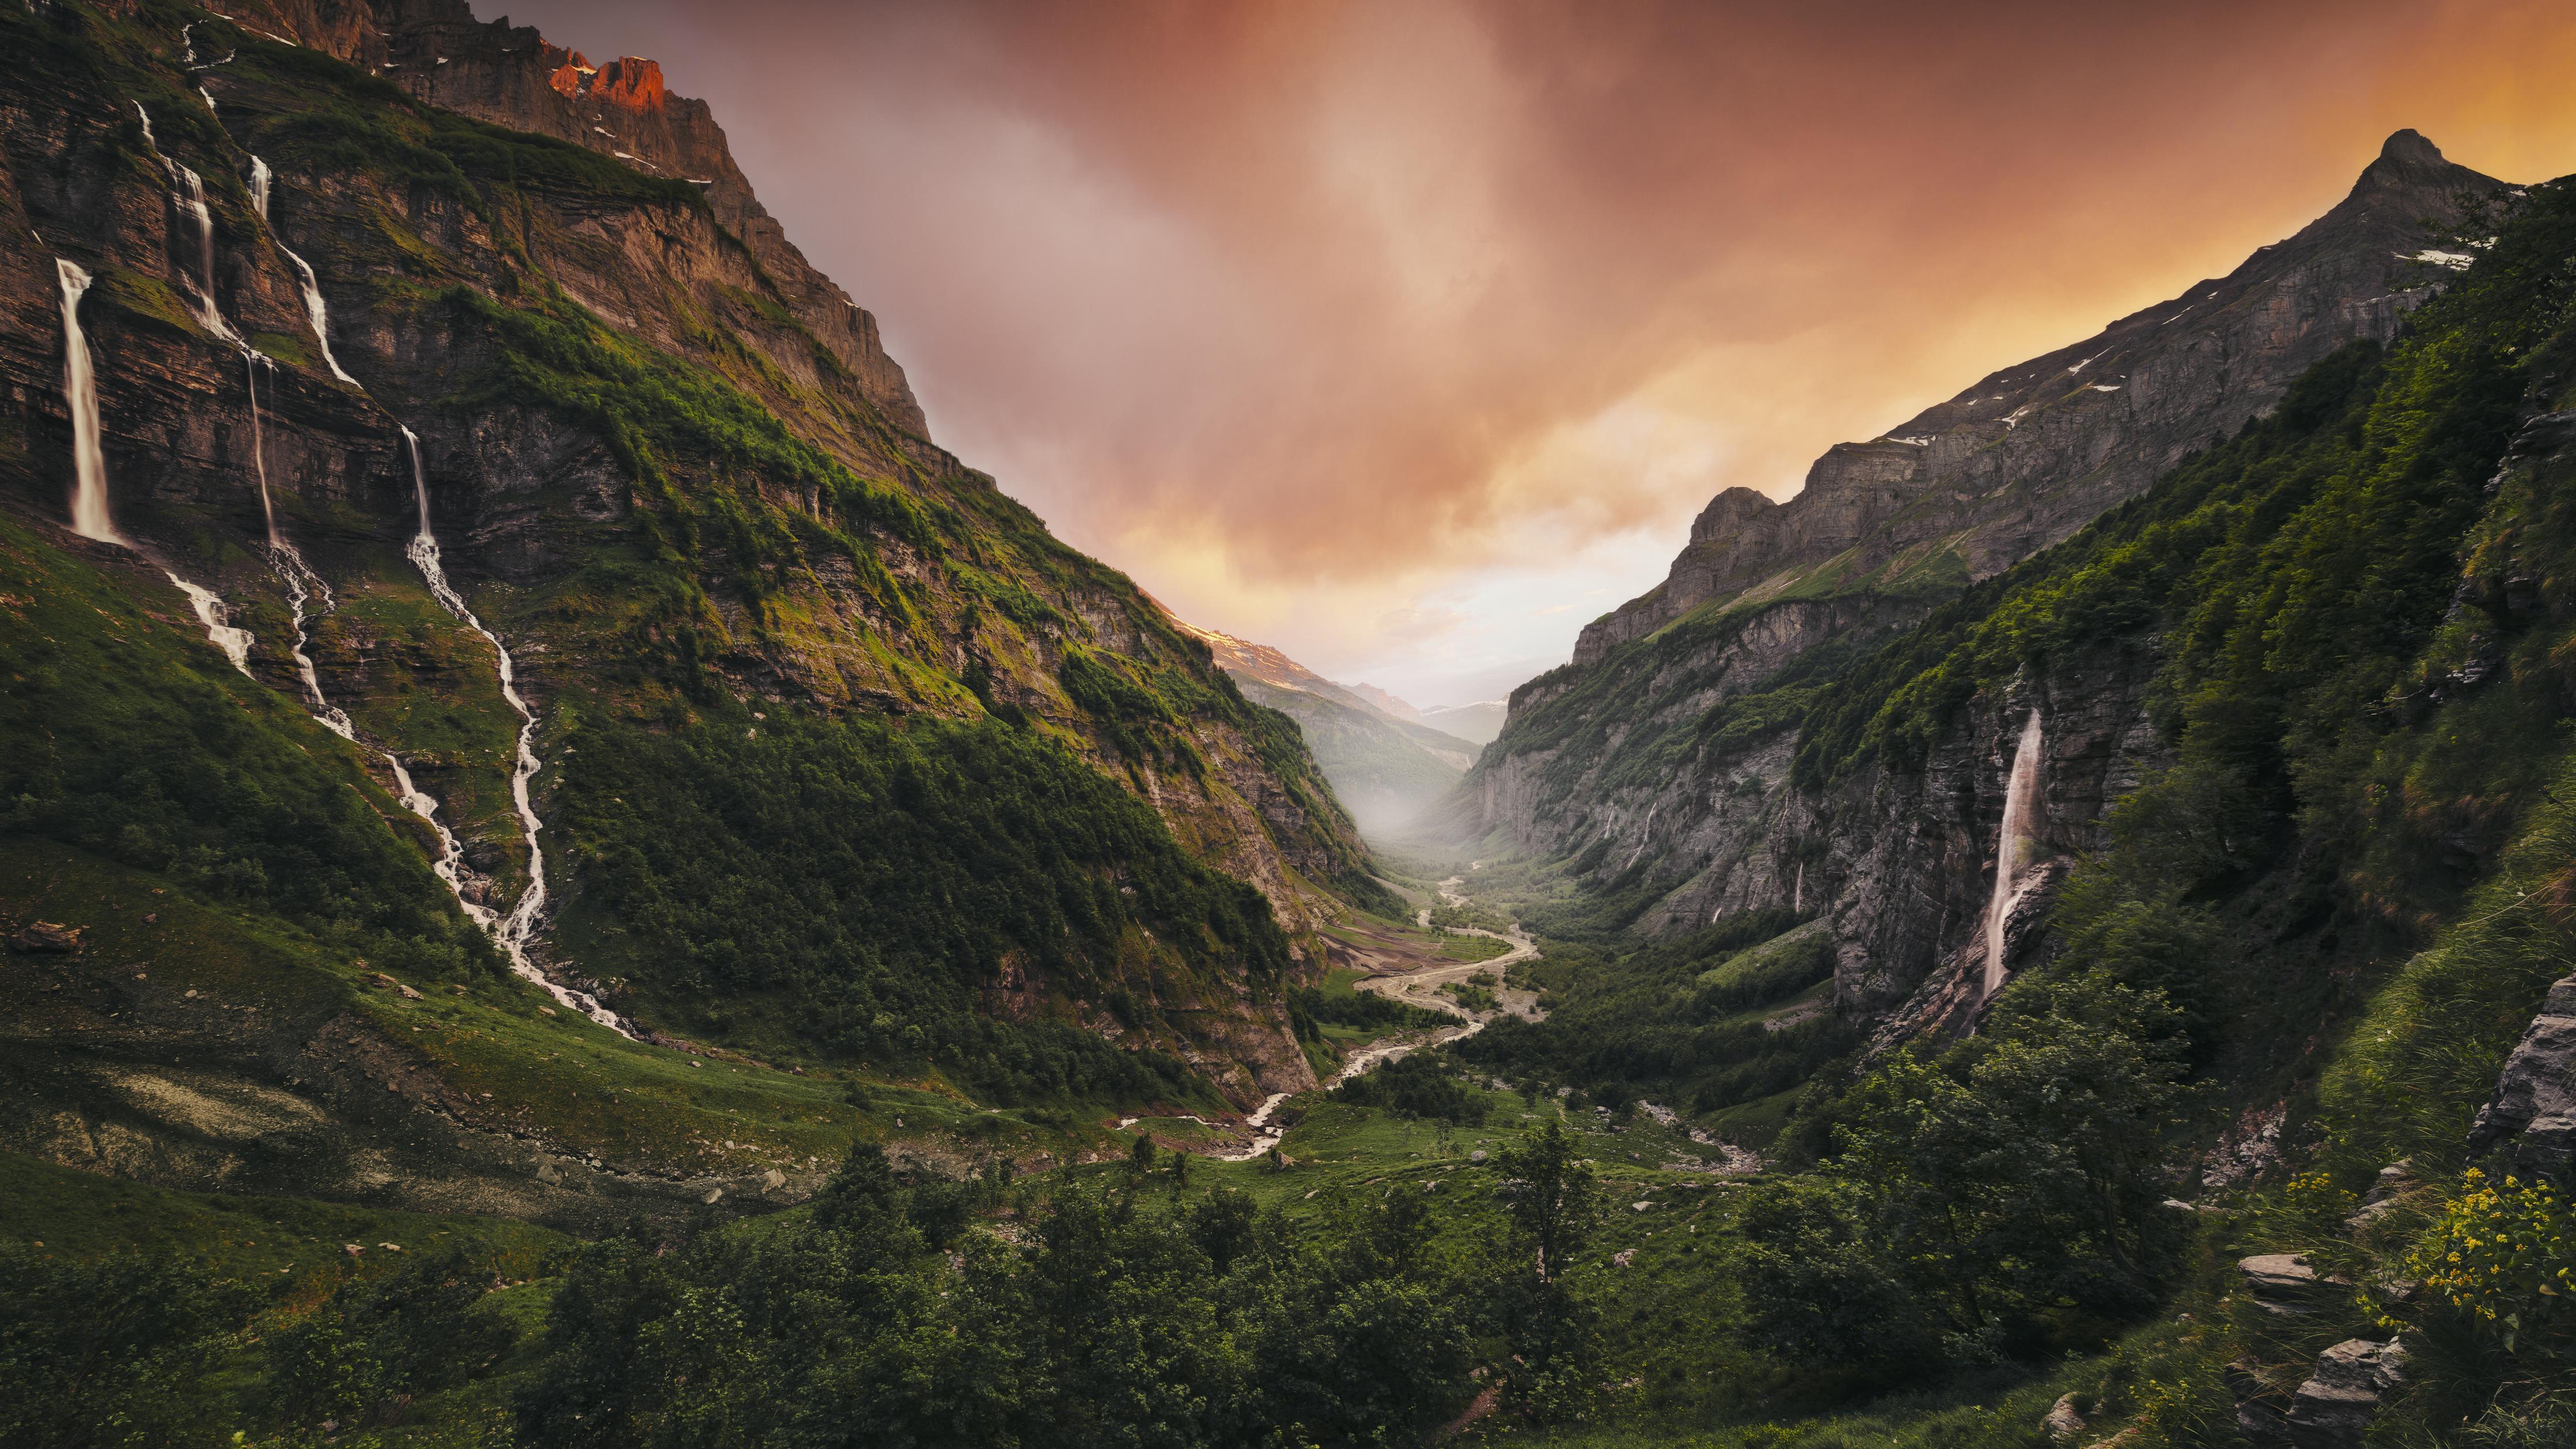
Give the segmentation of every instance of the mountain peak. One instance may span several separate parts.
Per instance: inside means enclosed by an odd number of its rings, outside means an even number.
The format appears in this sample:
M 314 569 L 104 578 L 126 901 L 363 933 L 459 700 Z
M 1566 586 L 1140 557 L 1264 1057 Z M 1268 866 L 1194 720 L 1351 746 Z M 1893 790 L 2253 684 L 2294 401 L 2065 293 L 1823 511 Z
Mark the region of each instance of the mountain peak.
M 2417 130 L 2399 129 L 2387 138 L 2377 158 L 2363 171 L 2354 188 L 2357 193 L 2386 189 L 2429 186 L 2448 191 L 2464 183 L 2487 179 L 2447 160 L 2438 146 Z
M 2441 163 L 2446 159 L 2440 149 L 2421 133 L 2410 128 L 2403 128 L 2391 134 L 2384 144 L 2380 156 L 2381 160 L 2403 164 L 2408 163 L 2420 164 Z

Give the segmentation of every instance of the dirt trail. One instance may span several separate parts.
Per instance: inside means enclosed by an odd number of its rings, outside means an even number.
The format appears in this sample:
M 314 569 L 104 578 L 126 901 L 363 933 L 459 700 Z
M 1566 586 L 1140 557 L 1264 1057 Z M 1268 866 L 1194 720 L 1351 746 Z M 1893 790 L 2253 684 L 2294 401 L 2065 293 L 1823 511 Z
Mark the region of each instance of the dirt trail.
M 1464 926 L 1448 930 L 1505 942 L 1509 951 L 1483 961 L 1449 963 L 1365 978 L 1354 983 L 1354 988 L 1456 1017 L 1458 1025 L 1392 1034 L 1351 1053 L 1320 1088 L 1327 1090 L 1380 1064 L 1473 1035 L 1493 1019 L 1507 1013 L 1533 1022 L 1542 1018 L 1534 992 L 1498 984 L 1493 990 L 1499 1005 L 1495 1010 L 1471 1011 L 1439 988 L 1488 972 L 1499 982 L 1509 966 L 1539 956 L 1537 944 L 1514 923 L 1503 934 Z M 1283 1138 L 1287 1129 L 1273 1124 L 1271 1118 L 1289 1094 L 1270 1096 L 1244 1123 L 1255 1135 L 1251 1143 L 1237 1152 L 1213 1154 L 1224 1161 L 1245 1161 L 1263 1156 Z M 1436 885 L 1445 905 L 1462 908 L 1470 899 L 1458 890 L 1463 878 L 1454 875 Z M 1416 924 L 1429 929 L 1431 907 L 1419 909 Z
M 1504 954 L 1481 961 L 1449 963 L 1406 972 L 1366 978 L 1355 983 L 1355 989 L 1458 1016 L 1472 1024 L 1468 1030 L 1480 1029 L 1492 1016 L 1505 1012 L 1533 1021 L 1540 1019 L 1534 992 L 1498 985 L 1494 993 L 1501 1004 L 1499 1012 L 1471 1012 L 1440 989 L 1447 984 L 1466 981 L 1481 974 L 1491 974 L 1499 983 L 1510 966 L 1540 955 L 1535 942 L 1514 923 L 1503 933 L 1468 927 L 1445 928 L 1455 933 L 1504 942 L 1510 948 Z M 1471 899 L 1458 889 L 1464 878 L 1455 875 L 1436 884 L 1444 904 L 1454 909 L 1465 906 Z M 1416 912 L 1417 925 L 1431 929 L 1431 907 L 1423 907 Z

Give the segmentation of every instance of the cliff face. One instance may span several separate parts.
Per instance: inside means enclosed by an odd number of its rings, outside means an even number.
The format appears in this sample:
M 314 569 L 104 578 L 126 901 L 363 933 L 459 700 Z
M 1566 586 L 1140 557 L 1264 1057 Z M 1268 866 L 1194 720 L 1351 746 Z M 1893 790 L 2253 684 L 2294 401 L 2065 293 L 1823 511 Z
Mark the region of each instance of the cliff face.
M 2393 134 L 2342 203 L 2286 241 L 2261 249 L 2227 276 L 2198 282 L 2179 297 L 2118 320 L 2091 338 L 1992 374 L 1871 441 L 1837 444 L 1811 467 L 1802 492 L 1779 506 L 1748 489 L 1727 489 L 1698 517 L 1666 583 L 1586 627 L 1572 659 L 1584 666 L 1713 600 L 1747 604 L 1796 592 L 1947 592 L 2063 539 L 2111 505 L 2137 494 L 2177 462 L 2271 408 L 2296 375 L 2353 339 L 2387 340 L 2445 263 L 2415 259 L 2436 245 L 2430 232 L 2459 220 L 2461 197 L 2493 193 L 2501 183 L 2446 161 L 2430 141 L 2410 129 Z
M 625 56 L 594 66 L 582 53 L 553 44 L 533 28 L 478 22 L 464 0 L 318 0 L 324 11 L 373 12 L 377 40 L 362 39 L 341 58 L 376 63 L 384 76 L 423 101 L 484 121 L 568 141 L 659 176 L 685 179 L 701 189 L 717 222 L 742 243 L 766 274 L 777 299 L 849 370 L 862 393 L 897 429 L 927 440 L 927 424 L 900 367 L 883 350 L 874 318 L 806 260 L 758 200 L 705 102 L 669 93 L 657 61 Z
M 1059 544 L 1029 512 L 926 439 L 919 409 L 866 313 L 806 262 L 752 195 L 704 104 L 672 95 L 649 60 L 600 65 L 451 3 L 252 0 L 229 22 L 62 5 L 7 21 L 29 59 L 0 79 L 0 378 L 11 402 L 0 495 L 47 569 L 103 580 L 235 680 L 166 570 L 222 598 L 263 698 L 347 718 L 351 744 L 316 734 L 307 752 L 348 765 L 419 873 L 442 847 L 395 799 L 397 758 L 456 835 L 459 896 L 497 914 L 530 898 L 538 843 L 549 881 L 527 954 L 646 1025 L 722 1041 L 736 1017 L 776 1022 L 812 1050 L 1048 1090 L 1049 1048 L 1013 1048 L 964 1016 L 1079 1033 L 1190 1066 L 1237 1102 L 1313 1081 L 1286 1025 L 1280 990 L 1365 864 L 1359 839 L 1288 721 L 1245 700 L 1207 654 L 1120 574 Z M 960 885 L 1014 892 L 950 941 L 883 918 L 813 897 L 759 908 L 737 942 L 720 928 L 746 884 L 788 902 L 787 874 L 709 877 L 694 843 L 622 818 L 590 759 L 657 741 L 697 753 L 724 739 L 787 751 L 822 749 L 795 722 L 890 721 L 888 783 L 872 805 L 897 822 L 1020 809 L 1018 837 L 957 868 Z M 95 361 L 118 547 L 66 532 L 74 443 L 57 257 L 95 277 L 76 314 Z M 779 824 L 798 791 L 701 774 L 696 801 L 742 840 L 793 855 Z M 1113 829 L 1070 816 L 1096 776 L 1152 810 Z M 536 723 L 529 775 L 496 650 L 506 646 Z M 788 948 L 876 976 L 830 988 L 777 964 Z M 460 598 L 436 597 L 414 556 L 426 529 Z M 1251 919 L 1213 868 L 1261 892 Z M 182 173 L 203 188 L 201 230 Z
M 1507 727 L 1445 807 L 1439 825 L 1454 838 L 1499 834 L 1522 848 L 1563 859 L 1596 892 L 1628 902 L 1638 932 L 1686 932 L 1731 912 L 1782 905 L 1831 915 L 1842 961 L 1836 998 L 1847 1015 L 1927 1026 L 1954 1019 L 1961 1003 L 1940 997 L 1984 951 L 1976 932 L 1987 911 L 2005 775 L 2029 709 L 2045 717 L 2041 848 L 2052 853 L 2094 849 L 2103 810 L 2167 760 L 2146 708 L 2160 643 L 2144 635 L 2052 657 L 2004 692 L 1954 714 L 1917 760 L 1799 779 L 1802 740 L 1836 683 L 1968 588 L 2054 545 L 2282 401 L 2296 379 L 2339 346 L 2387 340 L 2460 259 L 2409 260 L 2440 244 L 2427 223 L 2459 220 L 2462 198 L 2496 194 L 2500 184 L 2446 163 L 2420 135 L 2399 132 L 2335 211 L 2231 273 L 2077 344 L 1990 377 L 1873 442 L 1837 446 L 1813 467 L 1805 493 L 1782 505 L 1737 488 L 1711 501 L 1664 586 L 1590 626 L 1573 663 L 1516 690 Z

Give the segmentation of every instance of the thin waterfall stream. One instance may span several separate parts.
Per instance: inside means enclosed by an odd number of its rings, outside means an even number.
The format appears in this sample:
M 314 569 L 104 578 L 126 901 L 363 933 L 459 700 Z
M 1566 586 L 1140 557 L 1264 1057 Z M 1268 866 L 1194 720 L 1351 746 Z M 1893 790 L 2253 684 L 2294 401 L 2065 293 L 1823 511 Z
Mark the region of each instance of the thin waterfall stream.
M 497 635 L 478 619 L 446 577 L 430 518 L 425 465 L 417 436 L 407 427 L 402 429 L 413 471 L 420 528 L 407 552 L 443 606 L 489 642 L 496 652 L 500 686 L 505 699 L 523 720 L 517 735 L 517 759 L 510 786 L 529 853 L 529 883 L 493 933 L 517 973 L 542 987 L 560 1003 L 613 1030 L 633 1037 L 621 1019 L 590 995 L 556 984 L 538 969 L 526 953 L 547 900 L 544 861 L 539 835 L 542 823 L 533 807 L 530 785 L 543 764 L 534 747 L 540 717 L 516 689 L 513 657 Z
M 220 314 L 215 297 L 213 221 L 200 176 L 195 171 L 170 159 L 159 150 L 148 112 L 138 101 L 134 103 L 147 147 L 172 180 L 172 202 L 195 222 L 198 243 L 196 272 L 188 278 L 196 307 L 197 321 L 209 331 L 239 347 L 244 343 Z
M 2014 900 L 2016 880 L 2029 861 L 2029 848 L 2035 832 L 2044 737 L 2040 712 L 2032 709 L 2021 732 L 2008 781 L 2002 821 L 1998 836 L 1994 883 L 1984 922 L 1985 950 L 1983 996 L 1990 999 L 2005 981 L 2006 929 Z
M 327 367 L 337 379 L 355 386 L 361 386 L 338 363 L 331 347 L 328 330 L 327 306 L 320 292 L 315 271 L 300 255 L 278 238 L 272 225 L 270 236 L 277 249 L 297 271 L 308 319 Z M 251 191 L 255 210 L 264 222 L 269 221 L 273 174 L 265 160 L 254 154 L 251 158 Z

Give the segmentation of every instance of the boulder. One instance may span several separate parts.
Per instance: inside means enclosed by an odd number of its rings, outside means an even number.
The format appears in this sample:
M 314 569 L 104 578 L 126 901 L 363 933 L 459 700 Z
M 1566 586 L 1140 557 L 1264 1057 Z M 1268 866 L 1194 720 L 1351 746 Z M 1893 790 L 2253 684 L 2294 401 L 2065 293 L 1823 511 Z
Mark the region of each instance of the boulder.
M 79 951 L 82 928 L 65 926 L 55 923 L 36 921 L 14 932 L 9 939 L 11 950 L 32 954 L 73 954 Z
M 2238 1264 L 2250 1295 L 2263 1310 L 2278 1315 L 2306 1314 L 2319 1298 L 2335 1289 L 2350 1287 L 2348 1279 L 2320 1276 L 2303 1254 L 2273 1254 L 2247 1257 Z
M 2062 1443 L 2071 1441 L 2087 1429 L 2086 1421 L 2076 1407 L 2074 1394 L 2063 1395 L 2055 1402 L 2045 1419 L 2045 1426 L 2053 1438 Z
M 2289 1440 L 2295 1449 L 2360 1449 L 2365 1432 L 2386 1394 L 2401 1382 L 2407 1354 L 2400 1343 L 2353 1339 L 2334 1345 L 2319 1356 L 2313 1376 L 2299 1388 L 2287 1416 Z

